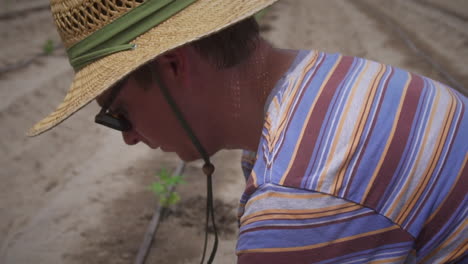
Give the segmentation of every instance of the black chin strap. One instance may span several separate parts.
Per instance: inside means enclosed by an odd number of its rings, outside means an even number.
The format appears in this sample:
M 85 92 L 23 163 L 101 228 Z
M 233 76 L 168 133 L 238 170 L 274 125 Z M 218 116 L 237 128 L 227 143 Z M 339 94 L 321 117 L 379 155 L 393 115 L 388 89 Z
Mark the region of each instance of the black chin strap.
M 212 175 L 215 169 L 211 163 L 205 163 L 203 167 L 204 172 L 207 177 L 207 200 L 206 209 L 205 232 L 205 237 L 203 253 L 202 258 L 200 263 L 203 264 L 207 247 L 209 219 L 211 215 L 211 220 L 215 235 L 215 239 L 212 251 L 208 260 L 208 263 L 212 263 L 215 257 L 217 249 L 218 243 L 218 237 L 217 230 L 215 222 L 214 213 L 213 201 L 212 182 Z
M 213 165 L 209 160 L 209 156 L 203 147 L 191 128 L 186 121 L 166 87 L 159 77 L 157 73 L 152 69 L 152 75 L 153 81 L 155 81 L 160 88 L 166 100 L 185 131 L 198 151 L 201 155 L 205 163 L 203 167 L 203 171 L 207 177 L 207 197 L 206 212 L 205 235 L 204 247 L 201 262 L 203 264 L 205 257 L 207 246 L 208 237 L 209 219 L 211 218 L 212 225 L 214 230 L 215 238 L 213 246 L 212 251 L 208 260 L 208 263 L 211 264 L 215 257 L 217 249 L 218 243 L 218 237 L 217 230 L 215 222 L 214 213 L 213 201 L 212 180 L 212 175 L 215 169 Z

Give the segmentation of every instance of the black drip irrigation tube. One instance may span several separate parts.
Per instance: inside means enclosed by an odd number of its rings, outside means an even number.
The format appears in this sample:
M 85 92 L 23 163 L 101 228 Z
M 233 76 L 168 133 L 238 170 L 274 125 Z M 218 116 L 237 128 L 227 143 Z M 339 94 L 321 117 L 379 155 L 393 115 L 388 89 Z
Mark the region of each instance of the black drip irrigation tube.
M 153 241 L 156 232 L 159 226 L 160 220 L 166 209 L 165 207 L 158 205 L 156 208 L 152 218 L 147 228 L 147 231 L 145 232 L 143 241 L 140 247 L 134 263 L 135 264 L 144 264 L 146 260 L 148 253 Z M 173 175 L 181 175 L 185 167 L 185 162 L 181 162 L 177 167 L 173 173 Z M 175 185 L 172 185 L 167 195 L 169 195 L 175 190 Z

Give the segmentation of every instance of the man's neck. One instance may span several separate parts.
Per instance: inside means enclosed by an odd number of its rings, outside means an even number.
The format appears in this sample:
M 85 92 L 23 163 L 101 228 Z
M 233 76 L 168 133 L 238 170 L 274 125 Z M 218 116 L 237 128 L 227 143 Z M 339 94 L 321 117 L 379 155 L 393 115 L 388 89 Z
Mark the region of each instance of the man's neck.
M 264 112 L 266 101 L 270 93 L 277 83 L 289 68 L 297 55 L 297 51 L 275 49 L 269 45 L 266 41 L 261 40 L 258 45 L 255 51 L 250 58 L 241 64 L 231 69 L 223 70 L 222 73 L 228 93 L 224 97 L 226 100 L 222 103 L 224 104 L 222 116 L 230 116 L 230 119 L 224 119 L 226 129 L 223 131 L 227 140 L 225 148 L 237 149 L 240 148 L 256 151 L 260 140 L 264 119 Z

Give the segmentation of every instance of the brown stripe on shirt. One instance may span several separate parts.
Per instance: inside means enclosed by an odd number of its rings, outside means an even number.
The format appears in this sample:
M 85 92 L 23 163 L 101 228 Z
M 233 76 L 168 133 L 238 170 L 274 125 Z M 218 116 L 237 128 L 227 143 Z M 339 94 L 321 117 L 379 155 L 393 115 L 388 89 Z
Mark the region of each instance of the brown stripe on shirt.
M 383 162 L 365 200 L 364 204 L 372 208 L 376 208 L 380 200 L 393 177 L 401 158 L 401 156 L 404 151 L 412 126 L 418 105 L 418 102 L 420 98 L 424 84 L 423 79 L 417 75 L 411 74 L 412 78 L 407 90 L 407 95 L 406 95 L 402 106 L 401 113 L 398 119 L 395 132 Z
M 308 263 L 311 261 L 318 262 L 323 260 L 332 259 L 337 256 L 341 256 L 353 253 L 377 248 L 386 245 L 412 241 L 414 239 L 408 233 L 398 228 L 387 231 L 341 242 L 332 242 L 328 243 L 323 246 L 304 250 L 276 252 L 258 252 L 240 253 L 238 259 L 238 263 L 247 264 L 267 263 L 272 264 Z M 406 257 L 406 253 L 401 253 Z
M 459 208 L 465 197 L 468 189 L 468 167 L 465 159 L 463 166 L 460 171 L 457 181 L 453 185 L 453 189 L 449 193 L 445 200 L 440 205 L 436 212 L 425 225 L 424 227 L 418 236 L 415 245 L 416 250 L 421 249 L 425 244 L 431 240 L 433 236 L 438 234 L 441 229 L 446 223 L 451 218 L 447 216 L 453 216 L 454 212 Z
M 389 76 L 385 82 L 383 86 L 382 96 L 377 104 L 377 108 L 376 111 L 375 116 L 378 116 L 380 113 L 384 98 L 385 98 L 385 94 L 388 88 L 390 80 L 391 80 L 394 74 L 394 71 L 392 67 L 387 67 L 387 69 L 391 71 Z M 357 161 L 356 166 L 354 166 L 352 173 L 351 171 L 350 179 L 348 185 L 348 186 L 352 186 L 353 185 L 353 181 L 357 172 L 358 164 L 360 164 L 362 160 L 364 152 L 364 151 L 360 153 L 360 154 Z M 364 150 L 368 149 L 368 145 L 371 138 L 370 136 L 365 139 L 365 140 L 363 144 L 363 148 Z M 374 131 L 375 126 L 378 119 L 379 118 L 374 118 L 371 125 L 370 130 L 370 131 Z M 344 197 L 349 197 L 349 193 L 351 188 L 347 188 Z
M 317 142 L 317 139 L 324 119 L 328 110 L 328 107 L 338 88 L 346 76 L 349 69 L 353 62 L 353 58 L 345 56 L 339 63 L 339 64 L 326 84 L 308 120 L 306 120 L 307 123 L 306 128 L 298 149 L 297 150 L 297 155 L 284 181 L 284 185 L 288 186 L 299 187 L 304 176 L 308 166 L 311 161 L 311 156 Z

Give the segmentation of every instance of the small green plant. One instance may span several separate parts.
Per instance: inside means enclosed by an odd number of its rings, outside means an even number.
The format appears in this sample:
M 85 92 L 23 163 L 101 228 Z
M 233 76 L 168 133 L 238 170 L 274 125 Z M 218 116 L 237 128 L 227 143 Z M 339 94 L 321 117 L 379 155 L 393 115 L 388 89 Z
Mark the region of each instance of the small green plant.
M 175 191 L 171 192 L 171 187 L 180 184 L 184 183 L 183 175 L 171 175 L 164 167 L 155 175 L 158 181 L 153 182 L 150 187 L 152 191 L 156 196 L 158 198 L 159 202 L 162 207 L 168 207 L 171 205 L 175 204 L 180 200 L 180 196 Z
M 54 44 L 52 40 L 50 39 L 49 39 L 44 43 L 43 47 L 43 51 L 45 55 L 49 55 L 53 53 L 54 49 Z

